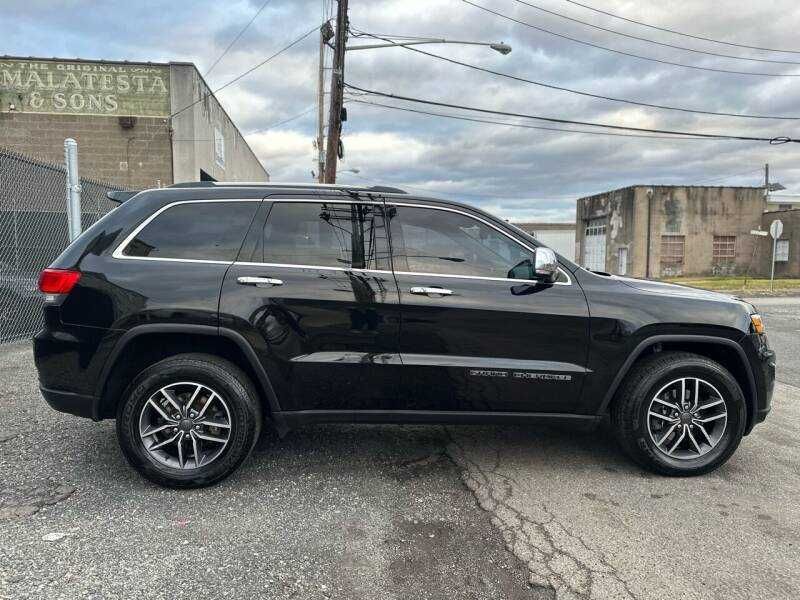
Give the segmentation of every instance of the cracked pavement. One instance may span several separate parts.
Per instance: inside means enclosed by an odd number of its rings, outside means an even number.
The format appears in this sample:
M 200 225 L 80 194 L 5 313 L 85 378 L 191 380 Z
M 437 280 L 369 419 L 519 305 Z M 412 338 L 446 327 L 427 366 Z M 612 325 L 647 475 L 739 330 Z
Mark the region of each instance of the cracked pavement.
M 772 415 L 746 438 L 730 462 L 713 474 L 691 479 L 662 478 L 642 471 L 622 455 L 606 430 L 591 433 L 524 427 L 315 426 L 296 431 L 283 440 L 266 436 L 241 471 L 215 488 L 182 492 L 159 488 L 141 479 L 126 465 L 117 446 L 112 422 L 96 423 L 52 412 L 39 396 L 28 344 L 0 346 L 0 563 L 0 598 L 169 598 L 189 594 L 199 599 L 224 597 L 380 599 L 638 599 L 780 599 L 800 597 L 800 444 L 800 334 L 800 299 L 757 300 L 779 357 L 778 385 Z
M 800 298 L 753 299 L 764 316 L 771 343 L 778 353 L 778 377 L 772 415 L 743 440 L 734 456 L 716 472 L 696 478 L 664 478 L 640 470 L 621 454 L 607 429 L 589 433 L 527 428 L 447 428 L 453 438 L 448 451 L 461 468 L 464 480 L 503 535 L 507 548 L 528 566 L 531 584 L 559 598 L 660 599 L 666 596 L 685 599 L 783 599 L 800 597 L 800 502 L 800 388 L 790 384 L 800 382 Z

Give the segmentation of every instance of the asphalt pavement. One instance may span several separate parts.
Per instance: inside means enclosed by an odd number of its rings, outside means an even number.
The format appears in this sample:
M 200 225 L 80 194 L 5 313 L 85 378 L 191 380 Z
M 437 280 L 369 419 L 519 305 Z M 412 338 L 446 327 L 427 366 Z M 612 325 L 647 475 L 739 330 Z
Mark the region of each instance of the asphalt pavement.
M 662 478 L 642 471 L 625 459 L 605 430 L 588 434 L 526 427 L 315 426 L 293 432 L 283 441 L 267 435 L 240 472 L 214 488 L 182 492 L 163 489 L 143 481 L 127 466 L 117 446 L 112 422 L 96 423 L 52 412 L 39 397 L 28 343 L 0 347 L 0 598 L 301 598 L 384 599 L 517 598 L 800 598 L 800 444 L 800 299 L 755 299 L 765 319 L 770 339 L 780 356 L 773 415 L 744 440 L 732 460 L 713 474 L 691 479 Z

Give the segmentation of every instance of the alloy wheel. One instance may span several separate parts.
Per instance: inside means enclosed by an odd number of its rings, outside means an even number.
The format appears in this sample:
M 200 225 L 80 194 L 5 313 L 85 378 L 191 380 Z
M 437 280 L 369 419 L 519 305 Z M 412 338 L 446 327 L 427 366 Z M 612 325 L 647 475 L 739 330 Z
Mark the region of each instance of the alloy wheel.
M 718 445 L 725 432 L 728 416 L 726 402 L 715 386 L 703 379 L 695 377 L 686 377 L 676 379 L 665 385 L 654 395 L 648 407 L 647 424 L 650 437 L 658 450 L 670 458 L 682 460 L 690 460 L 706 455 Z
M 183 470 L 197 469 L 209 464 L 221 456 L 230 439 L 232 426 L 229 407 L 223 397 L 206 385 L 195 382 L 176 382 L 163 387 L 150 396 L 142 408 L 139 419 L 139 435 L 144 448 L 151 458 L 162 465 Z

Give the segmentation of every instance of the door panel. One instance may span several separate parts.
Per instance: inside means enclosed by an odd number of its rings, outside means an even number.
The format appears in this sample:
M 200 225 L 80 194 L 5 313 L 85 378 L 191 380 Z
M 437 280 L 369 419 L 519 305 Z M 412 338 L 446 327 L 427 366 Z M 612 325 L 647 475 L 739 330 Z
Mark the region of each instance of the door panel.
M 246 336 L 255 349 L 269 377 L 283 410 L 348 410 L 396 408 L 399 400 L 397 383 L 400 368 L 398 357 L 399 317 L 398 292 L 390 270 L 377 268 L 388 265 L 388 244 L 386 240 L 382 206 L 337 202 L 282 201 L 274 201 L 263 229 L 263 242 L 248 259 L 235 263 L 226 275 L 221 302 L 221 324 L 228 322 Z
M 532 252 L 484 221 L 462 214 L 433 209 L 397 206 L 391 221 L 391 238 L 401 305 L 400 353 L 403 364 L 402 392 L 409 410 L 571 412 L 576 406 L 586 372 L 588 329 L 588 307 L 583 291 L 564 272 L 558 284 L 540 284 L 529 280 L 507 279 L 503 277 L 527 255 L 532 260 Z

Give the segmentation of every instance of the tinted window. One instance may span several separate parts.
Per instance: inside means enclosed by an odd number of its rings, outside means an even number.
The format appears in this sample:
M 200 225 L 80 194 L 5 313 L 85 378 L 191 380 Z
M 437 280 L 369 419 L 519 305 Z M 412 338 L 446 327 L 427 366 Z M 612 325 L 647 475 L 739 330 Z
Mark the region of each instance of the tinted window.
M 272 207 L 264 229 L 262 262 L 282 264 L 388 270 L 388 246 L 382 207 L 376 205 L 303 202 L 277 202 Z
M 259 202 L 227 202 L 211 203 L 199 202 L 182 204 L 167 209 L 144 227 L 128 245 L 123 253 L 128 256 L 234 261 L 257 208 Z
M 507 236 L 477 220 L 458 213 L 424 208 L 397 207 L 396 212 L 391 221 L 391 232 L 394 251 L 394 266 L 397 271 L 503 278 L 513 277 L 512 269 L 525 261 L 532 261 L 532 253 Z

